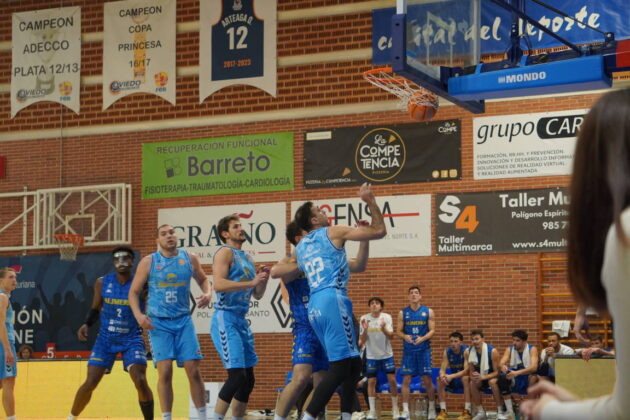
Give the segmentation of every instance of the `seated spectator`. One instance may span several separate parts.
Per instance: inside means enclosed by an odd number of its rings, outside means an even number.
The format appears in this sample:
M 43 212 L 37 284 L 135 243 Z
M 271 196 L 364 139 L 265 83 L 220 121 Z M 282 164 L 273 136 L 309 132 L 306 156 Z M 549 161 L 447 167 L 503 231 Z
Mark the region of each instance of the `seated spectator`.
M 20 360 L 28 360 L 32 358 L 34 352 L 32 347 L 28 345 L 21 345 L 19 349 L 18 350 L 18 356 Z
M 498 376 L 490 381 L 491 386 L 498 387 L 503 397 L 503 401 L 505 405 L 505 412 L 502 406 L 497 416 L 497 420 L 503 420 L 514 419 L 514 409 L 511 394 L 517 394 L 526 395 L 528 387 L 536 382 L 535 373 L 538 367 L 538 352 L 536 347 L 527 343 L 528 335 L 526 331 L 522 330 L 516 330 L 511 333 L 513 344 L 506 349 L 500 363 L 500 371 Z
M 500 362 L 499 354 L 496 348 L 484 342 L 484 335 L 481 330 L 472 330 L 471 335 L 472 346 L 464 351 L 464 371 L 468 372 L 470 379 L 470 387 L 471 397 L 473 405 L 476 410 L 476 414 L 472 420 L 487 420 L 486 413 L 481 402 L 481 392 L 490 388 L 489 381 L 495 379 L 498 373 Z M 497 406 L 502 406 L 502 398 L 496 386 L 492 388 L 493 395 Z
M 537 372 L 537 376 L 555 383 L 555 361 L 556 355 L 574 355 L 575 351 L 570 347 L 561 343 L 561 338 L 559 334 L 555 332 L 552 332 L 547 335 L 547 340 L 548 346 L 542 350 L 540 358 L 540 364 Z
M 602 337 L 598 334 L 591 334 L 591 343 L 590 347 L 586 348 L 576 349 L 576 354 L 580 355 L 586 362 L 592 358 L 604 356 L 615 356 L 615 352 L 614 349 L 608 348 L 603 348 L 603 342 Z
M 463 391 L 465 402 L 464 410 L 458 420 L 471 420 L 471 407 L 468 371 L 464 369 L 465 363 L 465 353 L 468 348 L 463 342 L 463 335 L 459 332 L 454 332 L 449 335 L 449 346 L 444 350 L 442 362 L 437 383 L 437 390 L 440 403 L 440 412 L 435 420 L 444 420 L 448 419 L 448 414 L 446 408 L 446 391 L 462 393 Z

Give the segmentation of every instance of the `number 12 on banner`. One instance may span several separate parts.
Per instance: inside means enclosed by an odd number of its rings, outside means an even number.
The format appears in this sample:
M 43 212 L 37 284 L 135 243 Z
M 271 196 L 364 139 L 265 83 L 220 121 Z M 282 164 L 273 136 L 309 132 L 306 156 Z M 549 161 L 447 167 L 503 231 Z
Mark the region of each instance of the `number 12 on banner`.
M 457 229 L 468 230 L 469 233 L 473 233 L 479 225 L 479 221 L 477 219 L 477 206 L 471 205 L 466 206 L 462 209 L 460 209 L 461 200 L 458 197 L 449 195 L 445 197 L 439 206 L 440 213 L 438 217 L 443 223 L 455 223 L 455 228 Z

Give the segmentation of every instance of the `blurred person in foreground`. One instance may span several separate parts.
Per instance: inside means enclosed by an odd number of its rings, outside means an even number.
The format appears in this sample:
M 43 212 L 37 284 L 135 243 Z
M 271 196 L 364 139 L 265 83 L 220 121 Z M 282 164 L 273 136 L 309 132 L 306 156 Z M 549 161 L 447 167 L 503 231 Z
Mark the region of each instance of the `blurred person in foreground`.
M 630 411 L 630 307 L 625 301 L 630 294 L 630 89 L 623 89 L 608 93 L 598 100 L 587 115 L 581 127 L 576 146 L 570 196 L 568 263 L 568 278 L 571 289 L 578 304 L 593 308 L 601 314 L 608 314 L 612 317 L 617 351 L 616 384 L 612 394 L 593 399 L 581 400 L 566 390 L 547 381 L 542 381 L 529 389 L 529 393 L 540 398 L 524 401 L 520 411 L 531 419 L 555 420 L 568 419 L 627 419 Z

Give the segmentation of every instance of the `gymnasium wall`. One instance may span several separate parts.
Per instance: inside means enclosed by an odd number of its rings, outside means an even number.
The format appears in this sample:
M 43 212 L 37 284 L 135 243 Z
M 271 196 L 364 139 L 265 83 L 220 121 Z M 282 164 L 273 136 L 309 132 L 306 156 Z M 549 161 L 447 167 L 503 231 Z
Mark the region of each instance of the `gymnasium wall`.
M 312 129 L 412 122 L 406 114 L 396 110 L 394 97 L 365 83 L 360 73 L 370 68 L 371 12 L 357 12 L 351 7 L 337 15 L 328 15 L 329 7 L 356 2 L 357 8 L 367 2 L 327 0 L 278 0 L 278 96 L 274 98 L 251 86 L 226 87 L 199 104 L 198 79 L 193 71 L 178 72 L 176 106 L 152 95 L 134 94 L 118 101 L 105 111 L 101 111 L 101 85 L 97 83 L 101 70 L 102 42 L 84 40 L 82 51 L 81 113 L 77 115 L 58 104 L 41 103 L 28 107 L 11 120 L 9 95 L 11 52 L 11 13 L 60 6 L 60 1 L 5 1 L 0 9 L 0 141 L 0 155 L 8 158 L 7 178 L 0 180 L 0 193 L 47 188 L 128 182 L 133 188 L 133 246 L 145 255 L 153 251 L 158 209 L 165 208 L 275 202 L 287 202 L 287 220 L 291 200 L 355 197 L 357 187 L 304 190 L 303 185 L 303 131 Z M 518 327 L 529 331 L 532 343 L 539 343 L 535 286 L 539 254 L 515 254 L 438 257 L 434 248 L 431 257 L 371 259 L 366 272 L 353 277 L 348 288 L 358 317 L 367 311 L 367 300 L 376 294 L 385 300 L 385 311 L 394 315 L 407 304 L 407 287 L 420 284 L 424 302 L 436 311 L 437 331 L 432 344 L 435 365 L 451 331 L 483 328 L 488 342 L 503 349 L 510 341 L 509 332 Z M 141 200 L 141 147 L 142 143 L 273 132 L 290 131 L 294 133 L 295 187 L 294 191 L 148 200 Z M 434 120 L 461 119 L 462 132 L 462 180 L 375 186 L 376 195 L 433 194 L 557 187 L 568 185 L 568 176 L 475 181 L 472 174 L 472 114 L 453 106 L 443 105 Z M 261 361 L 256 369 L 257 380 L 250 407 L 273 408 L 277 387 L 283 385 L 285 373 L 290 367 L 290 334 L 256 334 L 256 346 Z M 486 116 L 589 108 L 599 94 L 569 96 L 488 103 Z M 177 70 L 198 67 L 198 31 L 177 31 Z M 103 32 L 102 2 L 65 0 L 62 6 L 81 6 L 83 35 Z M 225 376 L 208 334 L 199 336 L 206 357 L 202 364 L 204 381 L 222 381 Z M 194 0 L 177 1 L 177 23 L 198 21 L 198 2 Z M 373 7 L 393 7 L 394 1 L 370 1 Z M 401 343 L 395 342 L 396 360 L 400 362 Z M 91 252 L 108 250 L 90 248 Z

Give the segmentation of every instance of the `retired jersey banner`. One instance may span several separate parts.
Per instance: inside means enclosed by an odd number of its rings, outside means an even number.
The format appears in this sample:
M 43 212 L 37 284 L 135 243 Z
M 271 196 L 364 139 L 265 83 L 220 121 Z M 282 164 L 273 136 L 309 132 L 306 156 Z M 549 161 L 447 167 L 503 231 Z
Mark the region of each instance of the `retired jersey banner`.
M 436 249 L 438 255 L 512 253 L 566 251 L 567 242 L 565 234 L 568 227 L 568 209 L 569 199 L 567 189 L 563 188 L 550 189 L 520 190 L 511 191 L 451 194 L 440 194 L 436 196 Z
M 142 167 L 142 197 L 146 199 L 257 192 L 292 190 L 294 181 L 293 162 L 293 133 L 285 132 L 230 137 L 143 144 Z
M 65 105 L 76 113 L 80 110 L 81 37 L 81 7 L 67 7 L 28 12 L 14 13 L 12 21 L 11 115 L 12 119 L 22 109 L 36 102 L 49 101 Z
M 309 188 L 320 188 L 357 185 L 367 182 L 377 184 L 422 182 L 461 179 L 460 128 L 460 120 L 382 126 L 338 128 L 305 132 L 304 146 L 304 187 Z
M 588 110 L 571 110 L 546 113 L 526 114 L 473 118 L 474 179 L 493 179 L 561 175 L 568 175 L 572 172 L 573 158 L 577 133 Z
M 113 103 L 130 94 L 142 92 L 156 94 L 174 105 L 176 100 L 176 0 L 129 0 L 104 3 L 103 80 L 103 111 Z
M 426 256 L 431 255 L 431 195 L 419 195 L 391 196 L 376 197 L 379 208 L 383 214 L 387 230 L 387 234 L 384 238 L 370 242 L 370 258 L 380 258 Z M 368 205 L 358 198 L 319 200 L 313 200 L 313 203 L 326 211 L 331 225 L 355 225 L 358 220 L 371 220 Z M 360 243 L 354 241 L 346 241 L 346 249 L 348 258 L 355 258 Z M 292 216 L 303 201 L 295 201 L 290 204 Z
M 290 332 L 290 312 L 289 305 L 283 301 L 280 286 L 280 280 L 270 278 L 268 282 L 266 290 L 262 298 L 259 301 L 252 297 L 249 305 L 250 309 L 246 315 L 246 319 L 253 333 L 267 333 Z M 195 298 L 201 295 L 201 289 L 195 281 L 191 281 L 191 313 L 196 332 L 198 334 L 209 334 L 216 296 L 213 292 L 213 300 L 208 308 L 201 309 L 197 307 Z M 207 277 L 212 281 L 212 276 Z
M 276 97 L 276 54 L 277 0 L 200 0 L 200 69 L 199 80 L 200 102 L 204 101 L 209 95 L 227 86 L 240 84 L 254 86 Z
M 174 228 L 178 237 L 178 247 L 185 249 L 198 255 L 203 264 L 212 264 L 215 253 L 223 244 L 218 233 L 216 225 L 222 217 L 235 213 L 239 215 L 246 237 L 246 241 L 243 245 L 243 250 L 253 256 L 255 262 L 274 262 L 280 260 L 285 254 L 285 232 L 286 226 L 285 215 L 286 207 L 285 203 L 268 203 L 264 204 L 236 204 L 227 206 L 195 207 L 164 209 L 158 209 L 158 225 L 169 224 Z

